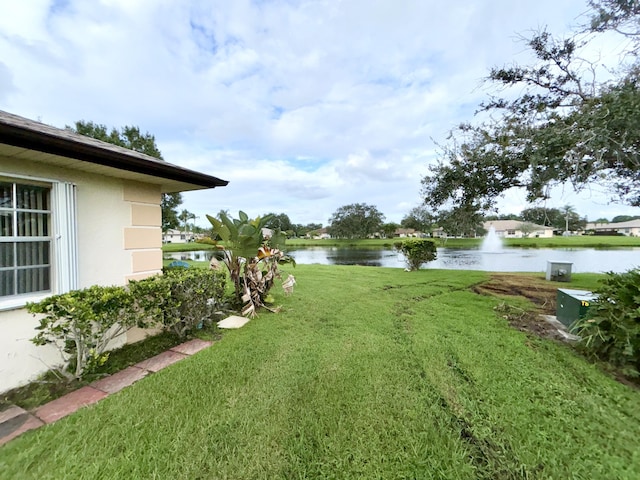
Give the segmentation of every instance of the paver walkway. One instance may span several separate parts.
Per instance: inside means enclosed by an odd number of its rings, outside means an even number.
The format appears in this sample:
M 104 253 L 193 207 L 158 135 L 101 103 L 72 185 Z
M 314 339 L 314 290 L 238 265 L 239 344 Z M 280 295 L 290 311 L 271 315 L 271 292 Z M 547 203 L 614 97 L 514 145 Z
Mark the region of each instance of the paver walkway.
M 198 339 L 194 339 L 169 349 L 169 350 L 105 378 L 99 380 L 39 407 L 30 413 L 17 406 L 12 406 L 0 412 L 0 445 L 4 444 L 23 433 L 29 430 L 51 423 L 72 413 L 83 407 L 97 402 L 111 394 L 115 393 L 145 377 L 210 346 L 212 342 Z

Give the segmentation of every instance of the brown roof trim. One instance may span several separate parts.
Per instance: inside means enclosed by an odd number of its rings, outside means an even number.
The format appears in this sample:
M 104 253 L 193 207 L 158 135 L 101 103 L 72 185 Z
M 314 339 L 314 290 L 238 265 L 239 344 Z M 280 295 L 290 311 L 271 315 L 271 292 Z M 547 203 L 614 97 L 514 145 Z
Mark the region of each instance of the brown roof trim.
M 15 115 L 0 110 L 0 143 L 75 159 L 86 162 L 114 168 L 192 184 L 207 188 L 226 186 L 229 181 L 174 165 L 147 155 L 78 134 L 72 131 L 53 127 Z

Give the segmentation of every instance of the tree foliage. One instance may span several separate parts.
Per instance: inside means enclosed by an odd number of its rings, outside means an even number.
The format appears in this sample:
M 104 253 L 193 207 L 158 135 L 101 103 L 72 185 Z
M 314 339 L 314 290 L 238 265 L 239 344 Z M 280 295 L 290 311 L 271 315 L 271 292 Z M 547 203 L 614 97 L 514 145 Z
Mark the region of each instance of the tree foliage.
M 634 377 L 640 376 L 640 307 L 640 269 L 635 269 L 622 273 L 609 272 L 596 291 L 597 299 L 590 308 L 589 313 L 585 318 L 579 319 L 573 327 L 582 340 L 584 348 L 589 352 L 606 361 L 620 367 L 625 374 Z
M 361 238 L 365 238 L 379 232 L 385 217 L 375 206 L 357 203 L 340 207 L 332 216 L 329 220 L 329 232 L 333 238 L 347 238 L 352 239 Z
M 521 216 L 523 220 L 535 224 L 554 228 L 554 230 L 565 231 L 576 231 L 584 229 L 586 225 L 586 219 L 578 214 L 572 206 L 568 205 L 561 209 L 555 208 L 534 207 L 526 209 L 521 212 Z
M 171 193 L 167 194 L 163 194 L 161 200 L 162 224 L 162 231 L 165 232 L 170 229 L 177 229 L 180 225 L 180 220 L 177 212 L 179 207 L 183 201 L 181 193 Z
M 589 5 L 593 11 L 589 28 L 592 32 L 603 32 L 609 30 L 614 30 L 621 34 L 632 38 L 636 46 L 640 40 L 640 3 L 636 0 L 589 0 Z
M 578 38 L 559 39 L 542 30 L 526 41 L 537 60 L 530 65 L 493 68 L 488 79 L 508 93 L 515 87 L 521 92 L 518 96 L 493 97 L 481 106 L 481 111 L 490 113 L 490 119 L 477 125 L 464 124 L 452 132 L 448 143 L 441 146 L 441 157 L 422 181 L 426 204 L 436 208 L 451 202 L 456 207 L 483 209 L 492 208 L 500 194 L 513 187 L 525 188 L 529 202 L 548 197 L 550 186 L 569 183 L 578 191 L 590 184 L 604 185 L 615 200 L 637 206 L 640 202 L 640 85 L 638 79 L 639 68 L 635 50 L 629 52 L 633 59 L 621 65 L 619 77 L 612 81 L 597 81 L 598 66 L 584 60 L 582 53 L 589 42 Z M 620 0 L 591 1 L 594 12 L 591 28 L 595 32 L 626 27 L 626 35 L 638 36 L 640 12 L 636 1 Z
M 105 125 L 82 120 L 75 122 L 75 126 L 66 128 L 73 130 L 77 133 L 141 153 L 145 154 L 163 161 L 161 153 L 156 144 L 155 137 L 147 132 L 143 134 L 137 126 L 125 126 L 119 130 L 115 128 L 108 129 Z M 182 196 L 179 192 L 163 194 L 161 199 L 162 221 L 162 228 L 163 232 L 173 228 L 178 228 L 180 224 L 177 209 L 183 202 Z
M 434 217 L 430 211 L 423 205 L 421 205 L 411 209 L 403 218 L 400 225 L 404 228 L 411 228 L 419 232 L 427 233 L 431 231 L 434 221 Z
M 266 223 L 266 227 L 273 230 L 277 230 L 285 232 L 294 231 L 294 226 L 291 221 L 287 214 L 283 213 L 278 214 L 272 213 L 263 215 L 263 218 L 268 217 L 271 219 Z
M 423 239 L 410 239 L 394 243 L 394 248 L 399 251 L 404 255 L 408 270 L 412 271 L 419 270 L 420 266 L 425 263 L 437 259 L 437 251 L 434 241 Z
M 437 223 L 444 231 L 447 235 L 457 237 L 461 236 L 470 237 L 482 236 L 485 232 L 483 225 L 484 218 L 480 212 L 473 208 L 458 207 L 450 210 L 441 210 L 438 215 L 437 219 Z
M 612 223 L 625 222 L 640 219 L 640 216 L 620 215 L 614 217 L 611 221 Z
M 399 224 L 392 222 L 388 222 L 390 223 L 386 223 L 382 224 L 381 228 L 381 232 L 384 234 L 385 238 L 392 238 L 397 229 L 401 227 L 400 226 Z

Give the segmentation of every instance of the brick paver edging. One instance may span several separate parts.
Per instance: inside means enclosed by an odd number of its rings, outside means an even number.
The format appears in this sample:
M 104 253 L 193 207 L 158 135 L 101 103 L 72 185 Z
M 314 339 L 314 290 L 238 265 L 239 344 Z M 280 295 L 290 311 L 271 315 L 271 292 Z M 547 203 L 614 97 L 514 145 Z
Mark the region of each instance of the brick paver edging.
M 172 364 L 211 346 L 213 342 L 199 339 L 193 339 L 170 349 L 149 359 L 145 360 L 112 375 L 99 380 L 39 407 L 32 412 L 28 412 L 18 406 L 12 406 L 0 413 L 0 446 L 27 431 L 56 421 L 72 413 L 85 406 L 90 405 L 133 384 L 137 381 Z

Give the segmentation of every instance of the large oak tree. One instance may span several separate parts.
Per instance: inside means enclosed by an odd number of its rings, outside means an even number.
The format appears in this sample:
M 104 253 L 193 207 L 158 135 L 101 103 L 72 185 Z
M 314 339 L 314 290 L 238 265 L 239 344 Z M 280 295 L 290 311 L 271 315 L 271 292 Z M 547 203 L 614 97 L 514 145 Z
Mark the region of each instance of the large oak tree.
M 333 238 L 346 238 L 353 239 L 366 238 L 380 231 L 385 217 L 375 206 L 357 203 L 340 207 L 332 216 L 329 220 L 329 232 Z
M 640 207 L 640 65 L 637 58 L 637 40 L 640 36 L 640 3 L 636 0 L 603 0 L 590 2 L 593 14 L 589 29 L 592 36 L 607 29 L 619 32 L 629 39 L 627 52 L 613 80 L 598 81 L 596 65 L 585 61 L 581 56 L 589 41 L 584 31 L 569 39 L 559 39 L 542 30 L 527 41 L 537 60 L 530 65 L 493 68 L 488 79 L 507 93 L 502 97 L 493 97 L 480 107 L 480 111 L 489 112 L 491 120 L 476 124 L 464 124 L 453 132 L 449 142 L 443 146 L 437 163 L 422 180 L 426 204 L 434 208 L 450 205 L 458 208 L 484 210 L 493 207 L 498 197 L 513 186 L 525 188 L 530 202 L 548 197 L 550 187 L 557 184 L 571 184 L 577 191 L 593 183 L 605 186 L 615 201 Z M 511 87 L 517 87 L 520 94 L 513 98 Z

